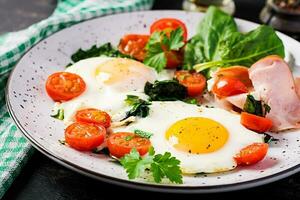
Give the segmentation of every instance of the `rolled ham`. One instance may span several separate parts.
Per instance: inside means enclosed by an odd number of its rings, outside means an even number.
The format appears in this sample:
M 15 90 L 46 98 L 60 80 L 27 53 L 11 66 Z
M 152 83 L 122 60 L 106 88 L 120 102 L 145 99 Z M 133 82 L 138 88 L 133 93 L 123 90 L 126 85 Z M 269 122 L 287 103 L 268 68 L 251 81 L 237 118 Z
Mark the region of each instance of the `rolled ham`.
M 273 124 L 272 131 L 279 131 L 287 129 L 296 128 L 300 128 L 300 100 L 296 90 L 294 79 L 292 74 L 287 64 L 284 60 L 277 56 L 269 56 L 258 61 L 250 67 L 249 72 L 249 76 L 252 82 L 254 89 L 255 93 L 259 96 L 262 101 L 268 104 L 271 108 L 270 112 L 265 116 L 272 120 Z

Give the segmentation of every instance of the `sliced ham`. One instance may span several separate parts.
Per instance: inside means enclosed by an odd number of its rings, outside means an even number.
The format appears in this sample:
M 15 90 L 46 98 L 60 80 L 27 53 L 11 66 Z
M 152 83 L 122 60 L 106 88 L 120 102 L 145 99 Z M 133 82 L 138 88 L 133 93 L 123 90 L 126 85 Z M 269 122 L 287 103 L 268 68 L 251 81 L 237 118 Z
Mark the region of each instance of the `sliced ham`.
M 273 121 L 272 131 L 279 131 L 287 129 L 296 128 L 300 128 L 300 100 L 296 90 L 295 83 L 291 72 L 287 64 L 284 60 L 277 56 L 269 56 L 264 58 L 253 64 L 249 70 L 249 76 L 251 80 L 256 94 L 259 95 L 261 100 L 266 103 L 271 107 L 271 111 L 265 116 Z

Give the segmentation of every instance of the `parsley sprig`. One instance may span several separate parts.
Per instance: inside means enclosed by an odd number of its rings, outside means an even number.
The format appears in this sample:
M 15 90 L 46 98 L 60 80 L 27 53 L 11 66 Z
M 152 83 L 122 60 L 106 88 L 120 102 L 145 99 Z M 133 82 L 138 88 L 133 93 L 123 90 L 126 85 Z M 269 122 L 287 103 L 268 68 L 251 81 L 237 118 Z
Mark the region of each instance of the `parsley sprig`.
M 156 69 L 157 73 L 161 71 L 166 67 L 167 63 L 166 52 L 171 51 L 179 51 L 182 46 L 183 48 L 184 44 L 184 40 L 183 36 L 184 30 L 180 27 L 178 27 L 178 28 L 172 31 L 171 31 L 169 36 L 164 32 L 163 31 L 159 32 L 155 32 L 151 35 L 149 40 L 145 48 L 146 48 L 147 51 L 145 61 L 144 59 L 144 64 L 145 64 Z
M 131 152 L 120 159 L 120 162 L 126 170 L 129 179 L 134 179 L 142 176 L 146 169 L 149 169 L 156 183 L 160 183 L 163 178 L 167 178 L 172 182 L 180 184 L 183 182 L 180 167 L 179 168 L 180 161 L 170 155 L 169 151 L 163 154 L 155 154 L 153 147 L 151 147 L 147 156 L 141 157 L 138 152 L 135 148 L 131 150 Z

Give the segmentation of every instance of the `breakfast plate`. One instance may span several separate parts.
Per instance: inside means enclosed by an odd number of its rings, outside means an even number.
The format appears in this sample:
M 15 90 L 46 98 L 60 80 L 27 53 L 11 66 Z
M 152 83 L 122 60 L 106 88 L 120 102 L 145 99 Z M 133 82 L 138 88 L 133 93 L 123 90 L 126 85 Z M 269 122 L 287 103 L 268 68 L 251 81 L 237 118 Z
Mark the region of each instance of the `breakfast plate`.
M 60 121 L 50 117 L 53 103 L 45 90 L 45 83 L 49 75 L 59 71 L 64 71 L 70 60 L 71 55 L 79 49 L 87 49 L 96 44 L 98 45 L 110 42 L 116 47 L 121 37 L 125 34 L 131 33 L 144 34 L 149 32 L 150 25 L 159 18 L 177 18 L 185 23 L 189 32 L 189 37 L 195 35 L 198 22 L 203 18 L 205 14 L 180 11 L 143 11 L 102 17 L 83 22 L 58 32 L 43 40 L 28 51 L 18 63 L 11 74 L 7 88 L 6 100 L 8 109 L 17 126 L 36 149 L 55 161 L 66 167 L 88 176 L 107 182 L 133 188 L 156 191 L 180 193 L 205 193 L 238 190 L 261 185 L 275 181 L 291 175 L 300 171 L 300 130 L 287 131 L 272 135 L 278 140 L 271 143 L 268 153 L 264 160 L 254 165 L 235 168 L 231 171 L 209 174 L 199 173 L 191 175 L 184 175 L 182 184 L 175 184 L 167 182 L 153 183 L 142 178 L 129 180 L 123 167 L 104 154 L 97 154 L 90 152 L 81 152 L 60 143 L 63 138 L 65 125 Z M 285 48 L 294 64 L 293 73 L 299 76 L 300 54 L 300 43 L 293 39 L 281 33 L 277 33 L 283 43 Z M 239 31 L 247 32 L 256 28 L 258 24 L 235 18 Z

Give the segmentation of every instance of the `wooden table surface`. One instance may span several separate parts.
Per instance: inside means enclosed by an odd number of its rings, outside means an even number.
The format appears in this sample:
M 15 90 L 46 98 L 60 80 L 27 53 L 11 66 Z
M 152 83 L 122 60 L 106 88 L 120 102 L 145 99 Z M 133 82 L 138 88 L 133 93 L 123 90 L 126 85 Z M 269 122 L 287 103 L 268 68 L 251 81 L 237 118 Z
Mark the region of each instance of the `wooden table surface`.
M 3 199 L 6 200 L 16 199 L 21 200 L 29 200 L 33 199 L 42 200 L 57 199 L 61 200 L 74 199 L 106 199 L 120 194 L 123 198 L 142 199 L 147 197 L 152 198 L 163 199 L 203 199 L 207 200 L 214 199 L 214 200 L 232 198 L 242 198 L 249 197 L 263 199 L 300 199 L 300 173 L 277 182 L 255 188 L 240 191 L 214 194 L 183 195 L 149 192 L 125 188 L 98 181 L 84 176 L 63 167 L 51 160 L 36 150 L 34 154 L 6 194 Z M 55 0 L 0 0 L 0 34 L 5 32 L 18 30 L 47 17 L 54 9 L 56 2 Z M 256 22 L 259 22 L 258 15 L 264 4 L 264 0 L 236 0 L 236 12 L 234 16 Z M 153 9 L 181 9 L 182 0 L 156 0 L 155 4 Z

